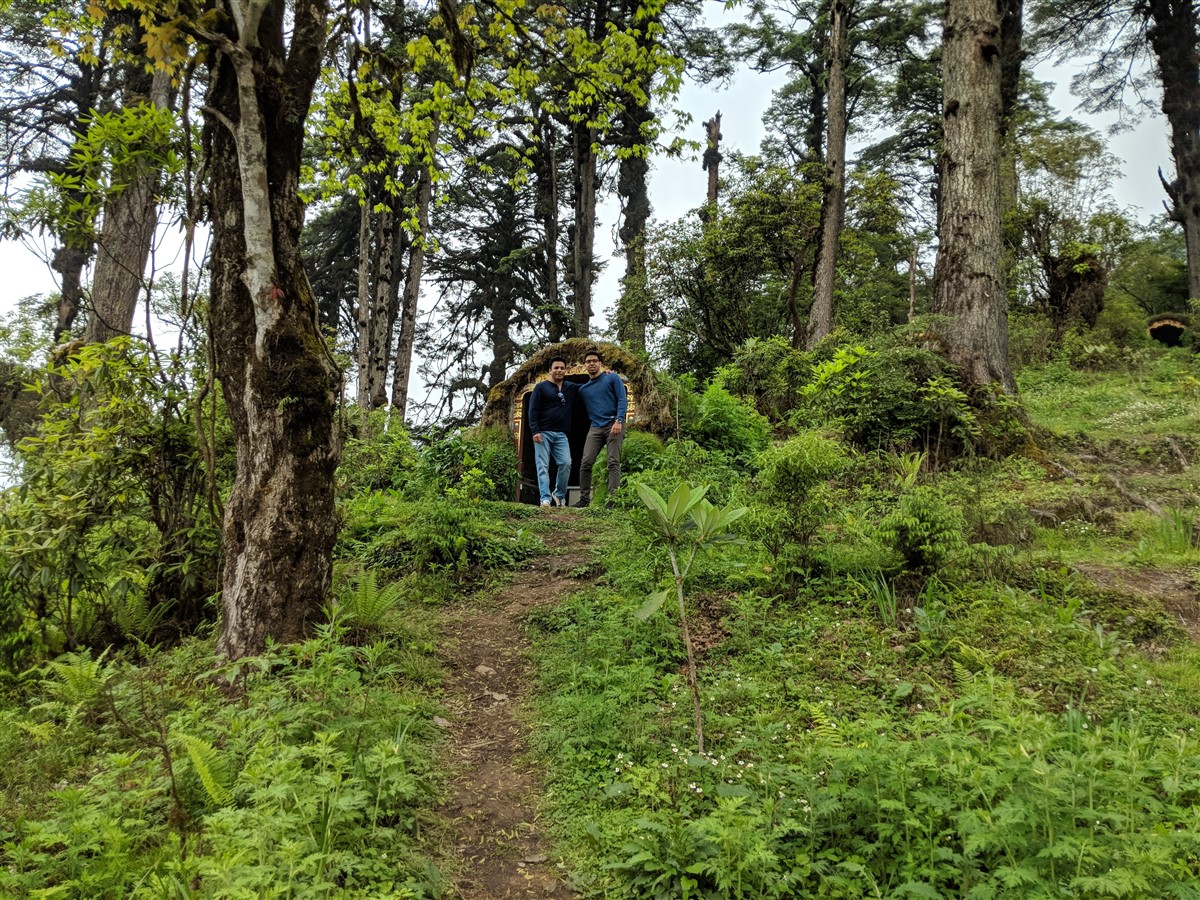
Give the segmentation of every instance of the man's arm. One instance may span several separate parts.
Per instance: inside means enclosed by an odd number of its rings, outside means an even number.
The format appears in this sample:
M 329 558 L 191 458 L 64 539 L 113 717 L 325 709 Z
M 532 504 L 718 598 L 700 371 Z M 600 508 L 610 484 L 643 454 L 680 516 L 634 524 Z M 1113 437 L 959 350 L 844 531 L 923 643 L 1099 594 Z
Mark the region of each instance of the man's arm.
M 538 413 L 540 405 L 540 396 L 539 386 L 535 386 L 531 393 L 529 404 L 529 413 L 528 418 L 529 426 L 533 436 L 533 440 L 537 443 L 541 443 L 541 431 L 538 417 Z
M 616 415 L 613 427 L 613 432 L 620 433 L 623 429 L 625 420 L 627 413 L 627 391 L 623 381 L 620 377 L 614 373 L 613 375 L 615 382 L 613 389 L 617 401 L 616 410 Z

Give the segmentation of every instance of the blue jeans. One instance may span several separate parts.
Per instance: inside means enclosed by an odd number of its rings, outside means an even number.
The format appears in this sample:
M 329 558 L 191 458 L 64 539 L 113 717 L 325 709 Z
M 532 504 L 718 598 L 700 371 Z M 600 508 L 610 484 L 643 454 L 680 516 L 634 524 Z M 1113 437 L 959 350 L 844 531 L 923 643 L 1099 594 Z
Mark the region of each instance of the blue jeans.
M 542 431 L 541 442 L 534 442 L 534 452 L 541 503 L 550 503 L 551 493 L 549 485 L 549 465 L 551 454 L 557 466 L 556 481 L 554 493 L 559 502 L 565 503 L 566 499 L 572 460 L 567 435 L 561 432 Z

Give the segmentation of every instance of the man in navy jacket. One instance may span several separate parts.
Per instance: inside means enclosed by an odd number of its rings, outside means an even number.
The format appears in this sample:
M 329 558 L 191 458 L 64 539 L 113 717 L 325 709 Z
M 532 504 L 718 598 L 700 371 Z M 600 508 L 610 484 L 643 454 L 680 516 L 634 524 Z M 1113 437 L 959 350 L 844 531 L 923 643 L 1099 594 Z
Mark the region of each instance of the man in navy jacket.
M 598 349 L 589 349 L 585 355 L 584 366 L 590 380 L 580 387 L 578 392 L 585 405 L 590 424 L 583 451 L 580 473 L 580 496 L 577 506 L 586 507 L 591 501 L 592 469 L 602 447 L 606 447 L 608 476 L 607 484 L 609 509 L 620 484 L 621 470 L 620 457 L 624 436 L 627 407 L 627 392 L 621 377 L 612 371 L 602 371 L 603 361 Z
M 556 356 L 551 361 L 547 380 L 539 382 L 533 389 L 529 404 L 529 426 L 533 436 L 535 459 L 541 506 L 565 506 L 572 460 L 568 440 L 575 401 L 580 385 L 565 381 L 566 363 L 562 357 Z M 556 484 L 552 492 L 549 483 L 549 462 L 552 455 L 557 465 Z

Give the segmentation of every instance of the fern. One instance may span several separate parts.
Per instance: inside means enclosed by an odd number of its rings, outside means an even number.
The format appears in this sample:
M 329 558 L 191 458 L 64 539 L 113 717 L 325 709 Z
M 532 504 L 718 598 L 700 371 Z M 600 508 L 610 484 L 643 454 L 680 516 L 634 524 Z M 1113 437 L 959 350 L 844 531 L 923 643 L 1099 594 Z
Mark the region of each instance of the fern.
M 351 630 L 363 632 L 384 630 L 404 598 L 404 590 L 401 583 L 395 581 L 380 588 L 375 571 L 366 571 L 359 579 L 353 590 L 345 593 L 338 601 L 335 608 L 336 617 Z
M 822 741 L 837 743 L 841 741 L 837 728 L 837 723 L 822 706 L 812 703 L 808 703 L 803 706 L 809 722 L 809 732 Z
M 201 738 L 177 731 L 173 737 L 184 749 L 209 799 L 218 806 L 223 806 L 229 803 L 233 797 L 228 787 L 232 780 L 228 762 L 213 745 Z

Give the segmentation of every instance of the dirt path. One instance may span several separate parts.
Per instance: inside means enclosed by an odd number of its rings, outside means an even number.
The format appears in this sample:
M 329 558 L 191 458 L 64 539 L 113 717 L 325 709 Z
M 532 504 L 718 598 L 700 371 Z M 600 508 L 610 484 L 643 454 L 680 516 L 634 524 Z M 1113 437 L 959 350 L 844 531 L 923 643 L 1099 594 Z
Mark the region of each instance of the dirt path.
M 537 807 L 542 785 L 522 759 L 528 750 L 522 706 L 531 691 L 529 645 L 520 621 L 532 608 L 554 603 L 582 586 L 571 574 L 592 561 L 587 536 L 576 533 L 581 517 L 567 510 L 546 513 L 560 526 L 543 535 L 549 551 L 515 574 L 511 583 L 497 595 L 481 603 L 477 597 L 450 608 L 443 623 L 448 673 L 445 702 L 451 713 L 449 726 L 455 775 L 441 812 L 451 829 L 456 865 L 456 896 L 464 900 L 537 897 L 569 898 L 576 895 L 558 878 L 560 873 L 543 842 Z

